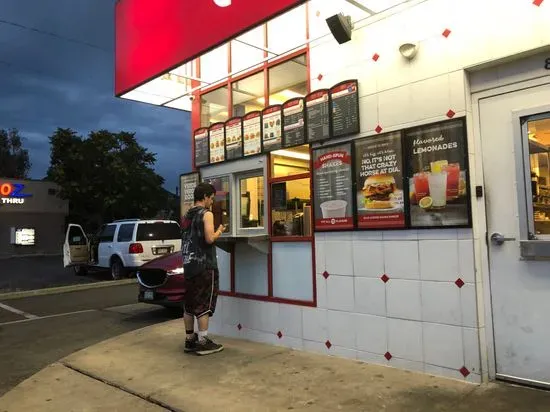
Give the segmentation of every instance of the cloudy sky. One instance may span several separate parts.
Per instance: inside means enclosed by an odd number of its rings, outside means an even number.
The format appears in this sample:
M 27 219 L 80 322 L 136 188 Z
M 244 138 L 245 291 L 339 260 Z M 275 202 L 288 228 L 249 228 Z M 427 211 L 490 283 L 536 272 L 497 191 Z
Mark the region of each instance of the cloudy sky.
M 82 134 L 99 129 L 136 131 L 139 142 L 157 154 L 157 172 L 166 179 L 165 187 L 173 192 L 178 184 L 178 175 L 190 169 L 190 128 L 189 115 L 183 112 L 114 98 L 114 0 L 0 0 L 0 128 L 18 128 L 25 139 L 25 147 L 29 149 L 32 165 L 31 178 L 44 178 L 49 162 L 49 146 L 48 137 L 58 127 L 72 128 Z

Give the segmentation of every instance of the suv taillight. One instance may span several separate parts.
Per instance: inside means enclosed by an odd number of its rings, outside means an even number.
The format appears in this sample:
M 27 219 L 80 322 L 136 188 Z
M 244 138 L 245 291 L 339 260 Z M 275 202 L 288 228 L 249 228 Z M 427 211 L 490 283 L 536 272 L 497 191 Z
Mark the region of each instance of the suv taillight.
M 129 246 L 129 254 L 140 254 L 144 252 L 143 247 L 141 243 L 134 243 Z

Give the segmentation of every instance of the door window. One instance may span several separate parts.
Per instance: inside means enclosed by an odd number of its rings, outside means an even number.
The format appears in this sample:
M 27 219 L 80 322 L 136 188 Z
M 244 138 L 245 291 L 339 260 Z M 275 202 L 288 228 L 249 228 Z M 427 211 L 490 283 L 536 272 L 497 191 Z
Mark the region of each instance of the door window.
M 116 230 L 116 226 L 114 225 L 108 225 L 104 227 L 99 236 L 99 242 L 102 243 L 112 243 L 114 238 L 114 235 Z
M 81 228 L 77 226 L 71 226 L 69 230 L 68 239 L 68 244 L 71 246 L 81 246 L 86 245 L 86 239 L 84 234 Z
M 259 229 L 264 228 L 264 180 L 263 176 L 255 176 L 238 179 L 240 180 L 240 229 Z
M 120 226 L 117 237 L 117 242 L 131 242 L 133 238 L 134 228 L 135 228 L 135 224 L 124 224 Z

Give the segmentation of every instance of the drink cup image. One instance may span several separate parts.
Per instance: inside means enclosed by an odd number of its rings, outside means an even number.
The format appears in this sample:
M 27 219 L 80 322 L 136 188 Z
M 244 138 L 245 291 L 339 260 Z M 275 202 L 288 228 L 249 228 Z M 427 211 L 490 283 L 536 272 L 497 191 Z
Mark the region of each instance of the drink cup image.
M 447 196 L 447 172 L 441 172 L 439 173 L 431 173 L 428 177 L 430 196 L 433 202 L 432 205 L 433 208 L 443 208 L 446 206 Z
M 324 202 L 320 205 L 323 217 L 324 218 L 344 218 L 346 214 L 347 202 L 342 200 L 332 200 Z

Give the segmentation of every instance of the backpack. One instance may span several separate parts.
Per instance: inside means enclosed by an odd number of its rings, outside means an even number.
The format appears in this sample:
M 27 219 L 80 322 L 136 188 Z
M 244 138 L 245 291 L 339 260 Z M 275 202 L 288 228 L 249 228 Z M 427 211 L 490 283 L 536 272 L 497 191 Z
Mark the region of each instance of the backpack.
M 203 247 L 204 243 L 203 217 L 207 210 L 203 208 L 202 210 L 198 211 L 190 222 L 189 221 L 185 222 L 185 226 L 182 232 L 182 253 L 184 272 L 184 276 L 187 278 L 192 278 L 205 272 L 207 268 L 207 257 Z

